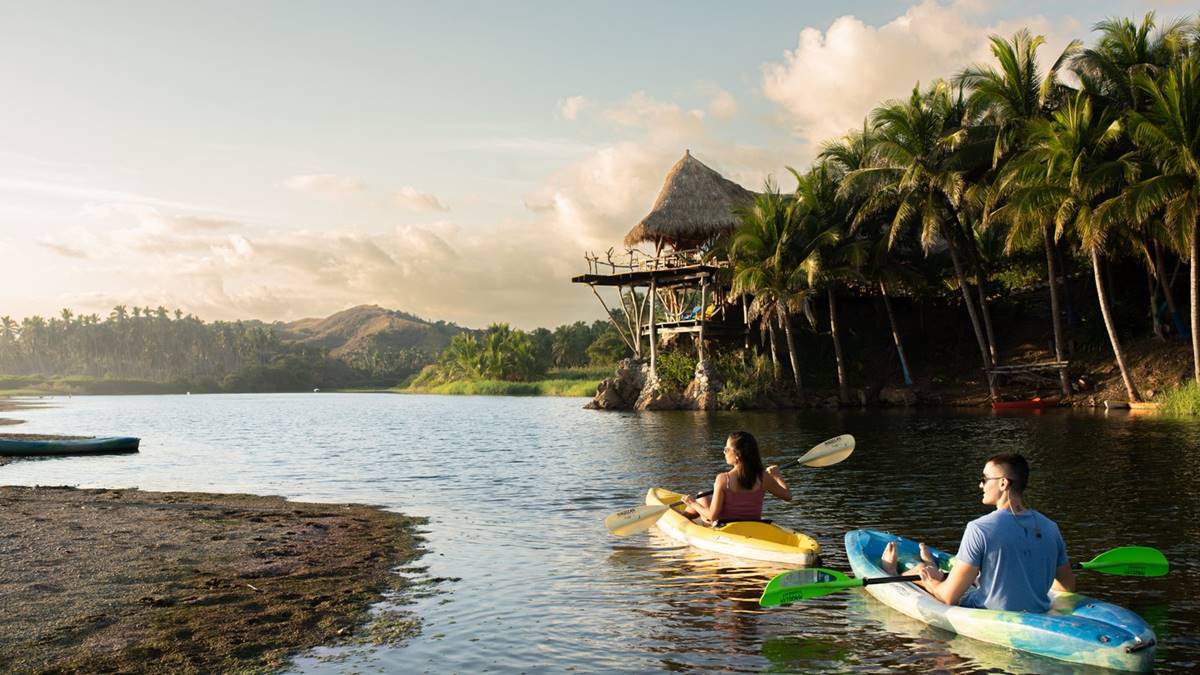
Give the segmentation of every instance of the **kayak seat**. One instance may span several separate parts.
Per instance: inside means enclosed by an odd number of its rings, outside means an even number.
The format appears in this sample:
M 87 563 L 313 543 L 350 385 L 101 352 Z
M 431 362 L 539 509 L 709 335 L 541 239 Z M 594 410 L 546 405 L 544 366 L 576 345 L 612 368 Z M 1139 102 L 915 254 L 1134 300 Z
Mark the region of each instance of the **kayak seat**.
M 771 524 L 773 521 L 769 519 L 740 519 L 738 520 L 727 520 L 729 521 L 719 520 L 715 522 L 711 525 L 715 528 L 719 528 L 736 523 L 760 523 Z
M 787 545 L 794 543 L 795 533 L 785 530 L 766 521 L 736 521 L 727 523 L 718 528 L 721 533 Z

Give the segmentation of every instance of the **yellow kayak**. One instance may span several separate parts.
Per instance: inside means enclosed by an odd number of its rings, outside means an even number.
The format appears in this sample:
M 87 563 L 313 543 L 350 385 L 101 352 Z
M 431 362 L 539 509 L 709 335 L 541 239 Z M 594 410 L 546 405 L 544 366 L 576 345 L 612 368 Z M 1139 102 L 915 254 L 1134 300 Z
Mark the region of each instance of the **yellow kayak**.
M 802 567 L 816 565 L 819 559 L 820 545 L 811 537 L 786 527 L 769 523 L 745 521 L 730 523 L 717 528 L 712 528 L 688 519 L 683 513 L 686 507 L 681 505 L 665 511 L 656 523 L 658 528 L 673 538 L 704 550 L 742 558 L 781 563 Z M 646 496 L 646 504 L 666 506 L 678 501 L 683 495 L 663 488 L 650 488 Z

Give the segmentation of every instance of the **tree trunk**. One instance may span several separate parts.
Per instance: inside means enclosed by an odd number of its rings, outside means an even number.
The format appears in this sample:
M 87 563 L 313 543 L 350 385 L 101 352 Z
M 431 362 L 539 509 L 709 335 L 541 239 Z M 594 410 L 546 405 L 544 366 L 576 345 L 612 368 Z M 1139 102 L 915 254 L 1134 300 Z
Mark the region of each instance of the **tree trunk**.
M 999 364 L 997 345 L 994 334 L 993 325 L 991 319 L 989 306 L 987 302 L 985 289 L 986 285 L 986 279 L 980 271 L 979 282 L 977 285 L 977 291 L 979 298 L 981 312 L 985 329 L 985 334 L 987 339 L 989 352 L 993 365 Z
M 980 352 L 985 376 L 988 382 L 989 392 L 992 400 L 997 400 L 998 394 L 993 379 L 990 375 L 991 365 L 988 349 L 974 304 L 971 298 L 961 260 L 952 233 L 947 231 L 948 227 L 943 230 L 962 295 L 970 318 Z
M 1157 291 L 1157 285 L 1156 276 L 1152 264 L 1146 268 L 1149 296 L 1149 313 L 1152 325 L 1152 330 L 1156 338 L 1162 341 L 1166 340 L 1158 314 Z
M 1190 324 L 1193 352 L 1194 379 L 1196 383 L 1200 385 L 1200 297 L 1198 299 L 1200 278 L 1200 238 L 1198 238 L 1200 227 L 1200 222 L 1193 224 L 1191 233 L 1190 270 Z
M 790 361 L 793 372 L 797 395 L 803 396 L 802 381 L 799 366 L 798 353 L 795 344 L 790 319 L 786 316 L 782 316 L 778 319 L 783 324 L 788 348 Z
M 839 401 L 844 404 L 849 401 L 849 395 L 843 353 L 838 328 L 835 294 L 832 284 L 827 289 L 831 327 L 831 334 L 835 351 L 839 392 Z
M 913 383 L 902 342 L 886 286 L 882 280 L 879 283 L 886 310 L 900 362 L 905 385 L 910 387 Z
M 782 377 L 782 367 L 779 360 L 777 352 L 774 323 L 769 313 L 765 318 L 768 330 L 767 335 L 769 343 L 773 369 L 774 382 L 778 382 Z
M 1101 273 L 1101 267 L 1098 253 L 1094 249 L 1091 253 L 1092 266 L 1094 274 L 1097 296 L 1118 367 L 1130 401 L 1141 401 L 1140 397 L 1130 377 L 1118 336 L 1113 322 Z
M 1171 319 L 1177 331 L 1181 336 L 1184 332 L 1183 328 L 1180 324 L 1180 316 L 1178 312 L 1178 308 L 1174 300 L 1173 295 L 1171 280 L 1167 278 L 1161 245 L 1157 240 L 1154 244 L 1156 276 L 1167 304 Z
M 1060 302 L 1054 240 L 1052 234 L 1052 224 L 1046 224 L 1043 228 L 1043 237 L 1045 249 L 1051 305 L 1054 350 L 1055 360 L 1061 362 L 1066 360 L 1064 354 L 1064 343 Z M 1059 369 L 1060 387 L 1063 398 L 1069 397 L 1071 392 L 1066 369 Z

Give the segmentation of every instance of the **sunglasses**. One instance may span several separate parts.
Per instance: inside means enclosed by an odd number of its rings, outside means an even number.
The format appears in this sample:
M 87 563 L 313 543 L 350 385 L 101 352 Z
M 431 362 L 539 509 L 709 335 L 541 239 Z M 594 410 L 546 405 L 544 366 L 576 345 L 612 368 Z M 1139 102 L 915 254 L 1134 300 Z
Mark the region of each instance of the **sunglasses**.
M 981 486 L 985 485 L 988 481 L 1001 479 L 1003 478 L 1007 478 L 1007 476 L 994 476 L 990 477 L 985 474 L 980 476 L 979 485 Z

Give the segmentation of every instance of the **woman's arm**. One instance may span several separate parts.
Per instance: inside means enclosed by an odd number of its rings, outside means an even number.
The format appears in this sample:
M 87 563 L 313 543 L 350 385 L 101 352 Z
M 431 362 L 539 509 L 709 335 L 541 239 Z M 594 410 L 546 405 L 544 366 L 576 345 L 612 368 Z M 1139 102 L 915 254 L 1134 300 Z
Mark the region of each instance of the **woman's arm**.
M 696 511 L 700 517 L 709 522 L 714 522 L 718 519 L 723 504 L 724 480 L 724 474 L 718 474 L 714 480 L 712 496 L 707 500 L 696 500 L 689 496 L 683 496 L 682 501 Z
M 792 496 L 790 490 L 787 485 L 782 476 L 777 465 L 772 465 L 767 467 L 764 473 L 763 479 L 766 490 L 778 498 L 785 501 L 792 501 Z

